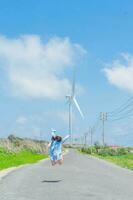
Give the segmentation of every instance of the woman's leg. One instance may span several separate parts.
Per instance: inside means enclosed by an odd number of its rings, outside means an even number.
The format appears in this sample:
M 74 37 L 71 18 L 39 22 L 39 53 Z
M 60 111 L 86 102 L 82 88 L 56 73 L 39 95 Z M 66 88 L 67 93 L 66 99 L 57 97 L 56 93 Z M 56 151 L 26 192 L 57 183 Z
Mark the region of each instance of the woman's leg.
M 52 153 L 51 156 L 51 162 L 52 166 L 56 165 L 57 163 L 57 156 L 56 155 Z
M 59 160 L 58 159 L 58 164 L 61 165 L 63 164 L 63 159 Z
M 62 154 L 61 153 L 58 157 L 58 164 L 61 165 L 63 164 L 64 159 Z
M 51 162 L 52 166 L 56 165 L 56 161 L 55 160 L 51 160 Z
M 63 164 L 64 158 L 62 155 L 60 160 L 58 160 L 58 164 L 61 165 Z
M 61 160 L 57 160 L 55 161 L 51 160 L 52 167 L 53 166 L 55 166 L 57 164 L 62 165 L 63 163 L 63 159 Z

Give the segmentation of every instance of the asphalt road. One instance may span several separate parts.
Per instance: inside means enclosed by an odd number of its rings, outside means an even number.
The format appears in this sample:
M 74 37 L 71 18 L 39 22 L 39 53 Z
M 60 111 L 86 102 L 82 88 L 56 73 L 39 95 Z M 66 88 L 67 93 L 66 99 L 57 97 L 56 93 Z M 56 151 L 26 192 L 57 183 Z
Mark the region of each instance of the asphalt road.
M 52 167 L 49 160 L 41 162 L 37 164 L 25 166 L 17 170 L 12 172 L 5 177 L 0 181 L 0 200 L 133 200 L 133 171 L 128 170 L 121 168 L 109 163 L 92 158 L 86 155 L 82 155 L 73 151 L 72 151 L 66 155 L 64 163 L 62 166 L 58 166 Z

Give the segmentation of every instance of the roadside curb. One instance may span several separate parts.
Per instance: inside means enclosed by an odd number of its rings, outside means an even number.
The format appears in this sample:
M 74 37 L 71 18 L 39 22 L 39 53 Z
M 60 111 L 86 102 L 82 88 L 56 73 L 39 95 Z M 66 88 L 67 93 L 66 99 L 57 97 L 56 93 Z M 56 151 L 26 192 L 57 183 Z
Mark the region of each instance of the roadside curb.
M 44 158 L 46 159 L 43 159 L 35 163 L 31 163 L 25 164 L 15 167 L 10 167 L 6 169 L 0 170 L 0 180 L 1 180 L 5 177 L 12 172 L 13 172 L 27 166 L 33 165 L 46 161 L 50 159 L 48 158 Z
M 99 160 L 98 161 L 103 163 L 109 166 L 111 166 L 115 168 L 119 169 L 130 172 L 133 172 L 133 170 L 129 169 L 125 167 L 123 167 L 119 165 L 117 165 L 117 164 L 107 160 L 101 159 L 103 158 L 96 157 L 92 155 L 83 154 L 95 160 Z
M 35 163 L 28 164 L 24 164 L 16 167 L 10 167 L 6 169 L 0 170 L 0 180 L 1 180 L 5 177 L 12 172 L 13 172 L 22 168 L 23 167 L 30 166 L 28 165 L 33 165 L 45 162 L 46 161 L 50 160 L 49 156 L 48 158 L 43 159 Z M 68 150 L 64 152 L 63 151 L 63 155 L 65 155 L 69 153 L 69 150 Z
M 0 173 L 0 180 L 1 180 L 10 173 L 23 167 L 24 166 L 28 165 L 29 164 L 24 164 L 26 165 L 22 165 L 17 167 L 12 167 L 5 169 L 1 170 Z

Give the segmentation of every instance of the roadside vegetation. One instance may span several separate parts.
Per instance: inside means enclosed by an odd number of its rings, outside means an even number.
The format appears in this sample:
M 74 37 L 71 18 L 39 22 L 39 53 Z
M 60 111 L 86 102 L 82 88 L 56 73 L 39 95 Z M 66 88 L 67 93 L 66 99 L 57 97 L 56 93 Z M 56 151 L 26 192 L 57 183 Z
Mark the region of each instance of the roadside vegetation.
M 110 147 L 106 146 L 104 147 L 96 144 L 95 146 L 91 147 L 83 147 L 79 149 L 80 152 L 92 155 L 93 156 L 106 160 L 112 162 L 125 168 L 127 168 L 133 170 L 133 157 L 132 148 L 119 147 L 115 148 L 117 147 Z
M 19 138 L 12 135 L 11 135 L 6 139 L 0 139 L 0 170 L 11 167 L 29 163 L 34 163 L 42 159 L 44 159 L 48 157 L 47 148 L 47 142 L 43 141 L 28 139 L 24 138 L 26 139 Z

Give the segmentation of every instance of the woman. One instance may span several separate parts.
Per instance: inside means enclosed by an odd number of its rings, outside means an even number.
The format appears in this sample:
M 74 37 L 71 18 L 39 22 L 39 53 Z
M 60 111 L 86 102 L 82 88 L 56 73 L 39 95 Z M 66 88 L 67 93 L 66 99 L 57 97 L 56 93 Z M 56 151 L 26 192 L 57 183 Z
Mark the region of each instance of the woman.
M 59 164 L 61 165 L 63 162 L 62 148 L 62 144 L 71 136 L 68 135 L 62 139 L 62 137 L 60 136 L 52 136 L 51 141 L 51 143 L 49 145 L 49 152 L 52 165 Z

